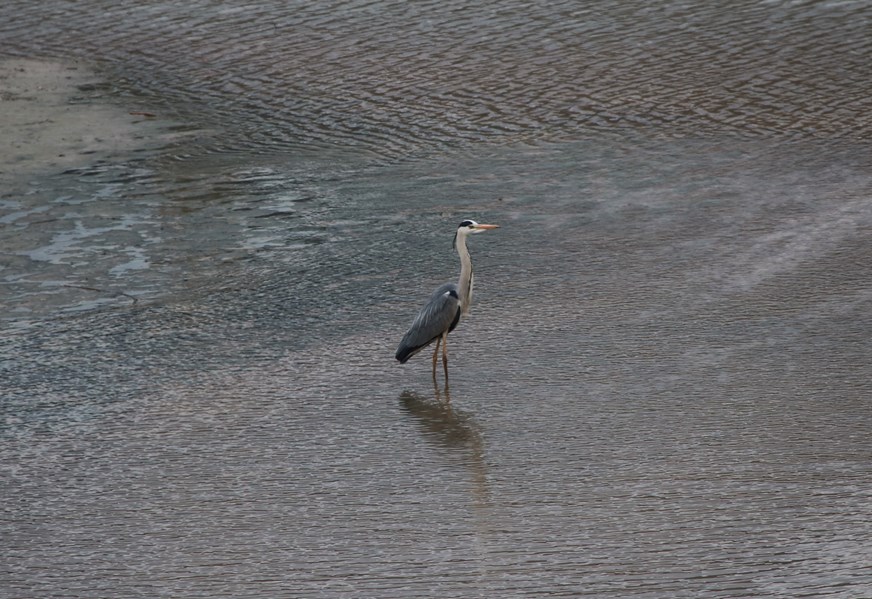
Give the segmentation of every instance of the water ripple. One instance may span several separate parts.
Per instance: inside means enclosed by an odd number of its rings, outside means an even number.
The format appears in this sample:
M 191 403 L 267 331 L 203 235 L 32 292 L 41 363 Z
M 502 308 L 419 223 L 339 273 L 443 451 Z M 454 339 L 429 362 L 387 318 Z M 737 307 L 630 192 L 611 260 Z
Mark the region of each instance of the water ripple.
M 522 140 L 609 133 L 625 128 L 654 130 L 667 135 L 731 134 L 754 137 L 772 135 L 856 139 L 868 135 L 870 107 L 867 61 L 871 49 L 867 30 L 872 14 L 864 3 L 775 5 L 748 1 L 725 10 L 713 5 L 625 3 L 585 9 L 568 2 L 538 6 L 508 4 L 498 9 L 442 3 L 348 3 L 225 5 L 198 2 L 181 11 L 126 2 L 94 16 L 90 5 L 53 4 L 36 14 L 22 9 L 3 29 L 13 48 L 80 52 L 81 57 L 102 56 L 123 74 L 132 91 L 173 112 L 188 105 L 187 117 L 225 132 L 210 144 L 213 151 L 339 146 L 387 159 L 485 141 L 515 143 Z

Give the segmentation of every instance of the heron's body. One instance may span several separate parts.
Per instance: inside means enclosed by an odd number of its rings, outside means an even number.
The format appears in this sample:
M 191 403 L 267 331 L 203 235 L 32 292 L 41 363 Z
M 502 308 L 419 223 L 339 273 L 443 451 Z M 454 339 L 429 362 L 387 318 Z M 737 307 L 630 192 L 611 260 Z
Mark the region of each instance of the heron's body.
M 443 350 L 443 365 L 447 380 L 447 335 L 455 329 L 461 317 L 469 312 L 472 298 L 473 278 L 472 264 L 466 244 L 466 236 L 498 227 L 494 225 L 482 225 L 470 220 L 465 220 L 461 224 L 455 237 L 455 246 L 461 259 L 461 271 L 458 283 L 446 283 L 437 288 L 416 317 L 401 341 L 396 353 L 396 358 L 402 365 L 414 355 L 435 341 L 436 345 L 433 357 L 433 374 L 434 378 L 440 342 Z
M 423 309 L 419 312 L 409 330 L 404 336 L 397 350 L 396 359 L 402 364 L 425 347 L 456 328 L 461 316 L 462 310 L 459 297 L 458 285 L 454 283 L 446 283 L 436 289 Z

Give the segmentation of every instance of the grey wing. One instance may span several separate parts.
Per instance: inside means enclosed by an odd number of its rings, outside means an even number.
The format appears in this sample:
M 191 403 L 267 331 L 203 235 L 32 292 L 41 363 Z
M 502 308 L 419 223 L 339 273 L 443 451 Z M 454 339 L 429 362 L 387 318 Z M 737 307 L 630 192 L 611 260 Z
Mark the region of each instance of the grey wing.
M 396 353 L 396 358 L 400 363 L 404 363 L 416 353 L 434 341 L 445 332 L 452 330 L 456 325 L 460 316 L 460 304 L 457 285 L 453 283 L 446 283 L 438 288 L 418 314 L 400 343 Z

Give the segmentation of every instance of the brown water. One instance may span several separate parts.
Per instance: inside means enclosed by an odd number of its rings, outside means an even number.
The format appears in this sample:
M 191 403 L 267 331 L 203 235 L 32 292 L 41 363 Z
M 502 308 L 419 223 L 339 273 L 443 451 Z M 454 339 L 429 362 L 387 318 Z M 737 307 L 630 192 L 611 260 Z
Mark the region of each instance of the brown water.
M 107 83 L 88 97 L 152 113 L 180 136 L 164 149 L 26 180 L 2 194 L 2 339 L 0 597 L 871 597 L 872 586 L 872 463 L 870 230 L 871 8 L 855 2 L 627 3 L 470 6 L 458 3 L 92 3 L 5 3 L 0 8 L 1 48 L 13 56 L 72 57 L 97 67 Z M 451 389 L 433 389 L 426 356 L 397 367 L 394 347 L 429 290 L 458 273 L 450 235 L 465 216 L 503 227 L 470 240 L 477 282 L 474 312 L 451 337 Z

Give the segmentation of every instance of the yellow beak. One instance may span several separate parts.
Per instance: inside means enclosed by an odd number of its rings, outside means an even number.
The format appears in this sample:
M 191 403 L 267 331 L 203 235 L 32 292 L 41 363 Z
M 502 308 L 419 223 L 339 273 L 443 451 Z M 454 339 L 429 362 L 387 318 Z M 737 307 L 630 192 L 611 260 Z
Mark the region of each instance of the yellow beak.
M 499 225 L 491 224 L 479 224 L 474 227 L 477 229 L 481 229 L 486 230 L 499 228 Z

